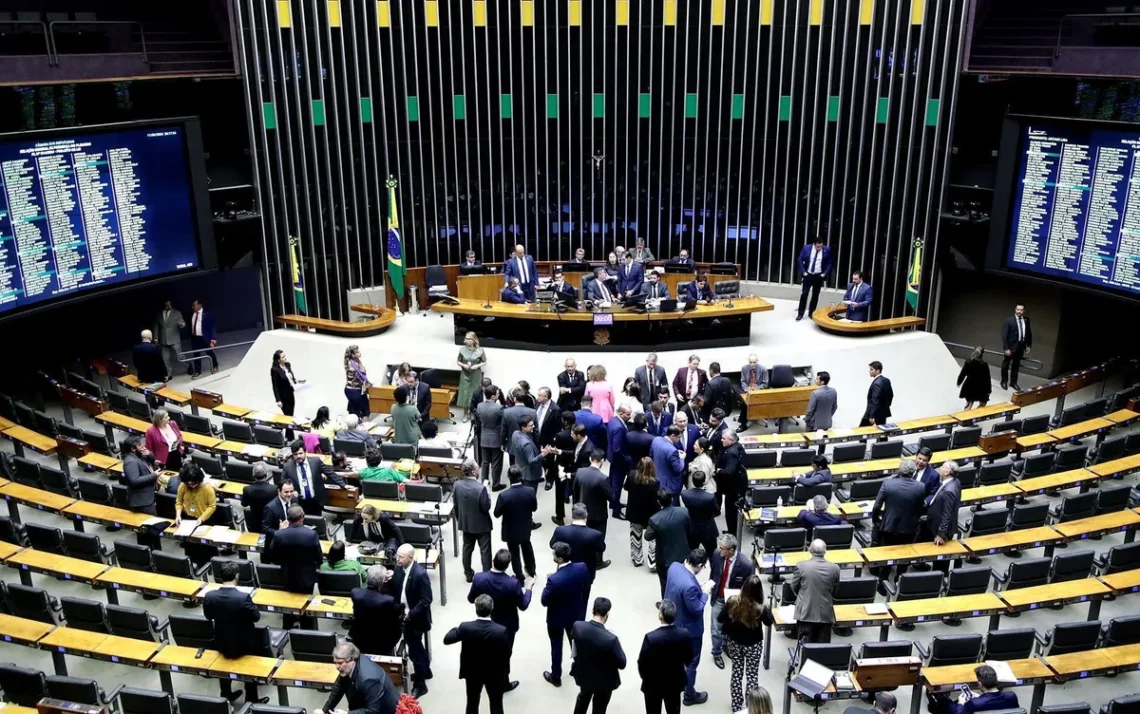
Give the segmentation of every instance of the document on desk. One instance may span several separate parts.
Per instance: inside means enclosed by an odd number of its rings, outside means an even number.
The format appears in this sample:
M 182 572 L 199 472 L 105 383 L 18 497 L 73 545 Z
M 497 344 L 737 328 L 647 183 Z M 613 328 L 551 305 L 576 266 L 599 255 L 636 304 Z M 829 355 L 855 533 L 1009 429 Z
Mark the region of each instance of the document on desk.
M 346 545 L 345 550 L 345 560 L 358 560 L 360 556 L 360 549 L 359 545 Z
M 265 456 L 273 451 L 272 447 L 258 444 L 250 444 L 243 447 L 242 452 L 243 455 L 259 458 L 264 458 Z
M 195 520 L 184 519 L 178 526 L 174 535 L 177 537 L 189 537 L 192 535 L 199 525 L 199 521 Z
M 864 606 L 865 612 L 869 615 L 882 615 L 888 613 L 888 606 L 884 603 L 869 603 Z
M 240 531 L 223 526 L 204 526 L 198 529 L 193 536 L 203 538 L 215 543 L 226 543 L 231 544 L 236 543 L 241 534 Z
M 999 682 L 1009 684 L 1016 684 L 1017 678 L 1014 674 L 1008 662 L 1002 661 L 992 661 L 986 660 L 985 664 L 993 668 Z
M 795 623 L 796 619 L 794 614 L 796 606 L 792 605 L 778 607 L 777 612 L 779 620 L 784 623 Z
M 162 524 L 167 524 L 170 522 L 169 519 L 165 519 L 157 517 L 149 518 L 142 522 L 142 526 L 152 526 Z

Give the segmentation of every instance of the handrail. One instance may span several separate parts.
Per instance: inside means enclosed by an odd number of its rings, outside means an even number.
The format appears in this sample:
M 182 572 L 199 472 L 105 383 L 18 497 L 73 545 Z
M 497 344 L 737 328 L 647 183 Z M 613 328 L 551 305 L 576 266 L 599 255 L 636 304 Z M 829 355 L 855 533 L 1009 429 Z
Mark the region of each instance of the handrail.
M 185 356 L 201 352 L 206 352 L 242 346 L 252 345 L 256 341 L 244 341 L 246 342 L 230 343 L 224 344 L 192 350 L 179 351 L 178 357 L 178 361 L 182 363 L 196 362 L 198 358 L 183 359 Z
M 139 29 L 142 54 L 144 63 L 149 63 L 145 39 L 145 32 L 141 23 L 137 21 L 119 20 L 89 20 L 85 21 L 59 20 L 48 23 L 48 34 L 50 35 L 52 48 L 56 57 L 56 63 L 58 66 L 58 50 L 55 46 L 54 29 L 54 25 L 137 25 Z
M 0 22 L 0 25 L 38 25 L 42 28 L 45 44 L 45 49 L 50 66 L 53 62 L 53 45 L 49 37 L 49 28 L 43 21 L 19 20 L 5 20 Z
M 1074 13 L 1064 15 L 1060 20 L 1057 39 L 1054 52 L 1054 59 L 1058 58 L 1060 54 L 1060 49 L 1066 20 L 1077 18 L 1100 18 L 1123 17 L 1130 17 L 1140 19 L 1140 13 Z
M 1022 365 L 1033 371 L 1038 371 L 1043 368 L 1043 364 L 1040 360 L 1024 357 L 1022 357 L 1021 362 Z M 975 347 L 974 345 L 961 344 L 943 340 L 943 342 L 946 347 L 967 349 L 972 351 Z M 984 354 L 991 355 L 1004 358 L 1004 352 L 996 350 L 984 349 Z M 1026 363 L 1033 363 L 1037 366 L 1028 365 Z

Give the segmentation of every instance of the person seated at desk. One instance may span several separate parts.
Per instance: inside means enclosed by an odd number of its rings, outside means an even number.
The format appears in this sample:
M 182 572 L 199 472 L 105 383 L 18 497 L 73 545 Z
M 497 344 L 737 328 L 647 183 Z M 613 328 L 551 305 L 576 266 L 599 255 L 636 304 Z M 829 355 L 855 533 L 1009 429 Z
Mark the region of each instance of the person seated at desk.
M 324 571 L 347 572 L 354 572 L 360 577 L 362 586 L 366 584 L 366 570 L 357 560 L 345 558 L 345 553 L 346 547 L 344 541 L 337 540 L 330 547 L 327 557 L 327 561 L 320 566 L 320 570 Z
M 627 297 L 636 293 L 644 280 L 644 269 L 642 265 L 634 260 L 632 254 L 626 254 L 624 262 L 620 267 L 617 273 L 618 279 L 618 291 L 622 297 Z
M 162 357 L 161 348 L 153 342 L 153 336 L 151 330 L 143 330 L 140 334 L 141 342 L 135 345 L 132 352 L 134 366 L 140 383 L 149 384 L 165 382 L 166 368 Z
M 382 458 L 380 450 L 375 447 L 366 449 L 365 458 L 367 466 L 359 471 L 357 475 L 361 481 L 377 481 L 382 482 L 387 481 L 401 483 L 406 480 L 404 474 L 390 467 L 382 466 Z
M 669 261 L 670 264 L 683 266 L 695 272 L 695 262 L 690 257 L 688 249 L 681 249 L 677 257 Z
M 616 275 L 621 265 L 618 256 L 615 252 L 610 252 L 607 257 L 607 261 L 604 267 L 612 274 Z
M 353 521 L 348 524 L 344 535 L 349 543 L 360 543 L 366 541 L 378 544 L 386 553 L 389 560 L 395 563 L 395 555 L 399 546 L 403 541 L 403 536 L 398 526 L 392 519 L 373 504 L 366 504 L 357 513 Z
M 572 296 L 577 300 L 578 294 L 578 290 L 565 281 L 563 271 L 559 268 L 555 268 L 552 275 L 551 288 L 555 293 L 560 293 Z
M 701 304 L 710 304 L 715 301 L 715 296 L 708 282 L 707 277 L 704 273 L 698 273 L 695 280 L 687 283 L 684 296 L 684 300 L 689 301 L 696 301 Z
M 503 288 L 499 295 L 502 302 L 513 304 L 523 304 L 528 301 L 519 282 L 519 278 L 511 277 L 507 286 Z
M 438 436 L 439 432 L 438 424 L 431 422 L 427 422 L 421 425 L 421 438 L 418 445 L 421 448 L 425 447 L 434 448 L 442 448 L 451 449 L 451 444 Z
M 465 258 L 460 267 L 463 268 L 471 268 L 482 267 L 482 263 L 476 259 L 476 254 L 472 249 L 465 252 Z
M 973 714 L 984 711 L 1015 709 L 1019 707 L 1018 698 L 1015 692 L 1000 690 L 996 671 L 990 665 L 979 665 L 974 671 L 981 693 L 972 693 L 970 697 L 964 692 L 959 694 L 953 699 L 945 695 L 931 696 L 931 710 L 937 714 Z
M 635 247 L 629 252 L 638 263 L 647 263 L 656 260 L 653 254 L 647 247 L 644 238 L 637 238 Z
M 869 307 L 873 300 L 873 289 L 871 285 L 865 282 L 861 271 L 854 271 L 852 275 L 851 281 L 848 285 L 842 302 L 847 306 L 845 319 L 855 322 L 863 322 L 869 320 Z
M 607 306 L 611 305 L 614 301 L 614 293 L 607 281 L 611 279 L 604 268 L 600 267 L 594 270 L 594 280 L 590 281 L 586 287 L 586 300 L 593 301 L 596 305 Z
M 317 411 L 316 414 L 310 424 L 310 432 L 331 440 L 336 437 L 337 432 L 342 430 L 344 426 L 331 418 L 328 406 L 320 406 Z
M 842 525 L 845 521 L 839 516 L 828 512 L 828 499 L 821 495 L 815 495 L 811 503 L 811 510 L 805 509 L 801 510 L 795 519 L 796 525 L 810 531 L 818 526 Z
M 826 456 L 817 453 L 812 460 L 812 471 L 798 476 L 795 481 L 796 485 L 807 486 L 815 486 L 824 483 L 828 483 L 832 481 L 832 475 L 829 468 L 829 463 Z
M 582 265 L 589 264 L 585 257 L 585 253 L 584 248 L 579 247 L 575 250 L 575 254 L 573 259 L 567 262 L 570 264 Z
M 372 448 L 376 446 L 375 439 L 364 429 L 360 428 L 360 419 L 358 415 L 354 414 L 348 414 L 345 418 L 345 428 L 336 432 L 335 438 L 346 441 L 363 442 L 367 448 Z
M 647 299 L 669 299 L 670 297 L 668 286 L 660 282 L 660 275 L 655 271 L 650 271 L 647 276 L 647 281 L 641 285 L 640 294 L 645 295 Z

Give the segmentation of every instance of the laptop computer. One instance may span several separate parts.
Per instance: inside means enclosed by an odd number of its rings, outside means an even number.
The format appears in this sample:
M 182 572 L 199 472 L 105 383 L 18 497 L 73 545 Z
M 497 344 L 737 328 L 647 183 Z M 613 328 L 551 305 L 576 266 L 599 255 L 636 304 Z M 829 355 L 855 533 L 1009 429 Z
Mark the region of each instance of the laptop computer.
M 805 660 L 799 672 L 789 683 L 792 688 L 809 697 L 816 697 L 825 691 L 831 684 L 835 674 L 832 670 L 813 660 Z
M 659 303 L 659 312 L 673 312 L 677 310 L 678 305 L 678 301 L 674 299 L 662 299 Z

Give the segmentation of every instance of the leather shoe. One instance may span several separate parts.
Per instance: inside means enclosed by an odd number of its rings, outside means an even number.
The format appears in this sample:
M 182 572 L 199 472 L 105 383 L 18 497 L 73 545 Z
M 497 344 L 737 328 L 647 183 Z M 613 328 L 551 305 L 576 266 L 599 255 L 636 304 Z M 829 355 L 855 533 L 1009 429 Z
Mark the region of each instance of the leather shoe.
M 545 681 L 556 687 L 562 687 L 562 682 L 561 678 L 553 676 L 551 672 L 547 671 L 542 673 Z
M 556 517 L 552 517 L 551 519 L 554 524 L 558 526 L 560 526 L 565 525 L 564 520 Z
M 519 681 L 510 681 L 504 690 L 504 692 L 509 692 L 515 690 L 519 685 Z
M 612 515 L 612 517 L 616 520 L 627 521 L 628 519 L 623 513 L 619 512 Z
M 531 529 L 534 530 L 541 528 L 541 524 L 537 522 L 532 521 L 531 525 Z
M 611 565 L 611 560 L 603 560 L 598 563 L 596 567 L 598 570 L 606 568 Z
M 748 425 L 741 425 L 736 428 L 736 433 L 742 433 L 748 429 Z
M 553 483 L 549 482 L 548 481 L 545 485 L 544 490 L 548 491 L 553 489 Z
M 715 655 L 713 658 L 713 662 L 718 669 L 725 669 L 725 663 L 723 657 L 720 655 Z
M 708 701 L 708 692 L 697 692 L 695 698 L 683 698 L 682 702 L 685 706 L 689 706 L 703 704 Z
M 506 484 L 500 483 L 495 485 L 492 488 L 492 492 L 496 492 L 501 491 L 507 488 Z
M 1018 384 L 1014 383 L 1010 386 L 1012 386 L 1013 391 L 1018 392 L 1022 391 L 1022 390 Z
M 473 572 L 469 573 L 465 573 L 465 578 L 467 583 L 469 584 L 473 582 L 474 574 Z
M 428 693 L 428 690 L 426 686 L 421 685 L 413 688 L 411 695 L 418 700 Z
M 1000 385 L 1003 390 L 1008 389 L 1008 383 L 1005 381 L 1001 381 Z
M 803 315 L 801 314 L 802 315 L 797 315 L 796 320 L 796 321 L 800 321 L 803 319 Z

